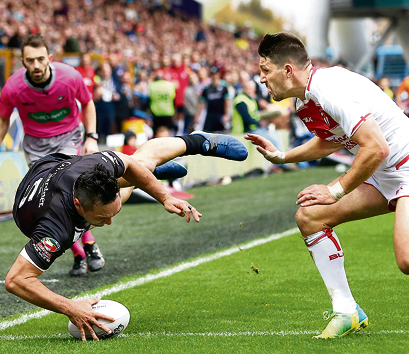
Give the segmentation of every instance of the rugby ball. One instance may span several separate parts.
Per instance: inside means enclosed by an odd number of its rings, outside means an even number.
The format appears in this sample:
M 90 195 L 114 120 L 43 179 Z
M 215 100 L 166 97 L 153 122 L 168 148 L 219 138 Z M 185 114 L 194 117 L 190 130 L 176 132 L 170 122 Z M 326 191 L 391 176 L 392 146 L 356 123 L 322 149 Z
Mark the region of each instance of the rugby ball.
M 95 325 L 92 326 L 98 338 L 101 339 L 111 338 L 123 332 L 127 326 L 130 320 L 130 315 L 129 311 L 125 306 L 118 302 L 110 300 L 101 300 L 92 306 L 94 310 L 103 314 L 108 315 L 116 319 L 115 320 L 114 323 L 104 319 L 98 319 L 98 321 L 108 327 L 112 332 L 110 335 Z M 74 338 L 81 339 L 81 335 L 79 329 L 69 320 L 68 327 L 69 332 Z M 86 339 L 93 339 L 89 331 L 85 329 Z

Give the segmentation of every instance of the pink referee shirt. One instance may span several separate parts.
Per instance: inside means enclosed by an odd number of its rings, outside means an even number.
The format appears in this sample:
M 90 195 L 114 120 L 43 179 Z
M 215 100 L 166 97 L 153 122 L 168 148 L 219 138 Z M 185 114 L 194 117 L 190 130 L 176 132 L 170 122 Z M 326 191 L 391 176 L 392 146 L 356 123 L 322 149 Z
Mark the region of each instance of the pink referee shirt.
M 92 98 L 90 93 L 86 86 L 80 73 L 71 66 L 60 62 L 51 62 L 50 66 L 52 73 L 52 78 L 50 84 L 43 89 L 32 86 L 26 78 L 26 68 L 21 68 L 8 78 L 1 92 L 0 101 L 0 115 L 4 117 L 10 117 L 15 106 L 18 111 L 23 124 L 25 133 L 34 137 L 43 138 L 51 137 L 69 132 L 76 128 L 80 122 L 78 115 L 79 111 L 75 98 L 83 105 L 88 103 Z

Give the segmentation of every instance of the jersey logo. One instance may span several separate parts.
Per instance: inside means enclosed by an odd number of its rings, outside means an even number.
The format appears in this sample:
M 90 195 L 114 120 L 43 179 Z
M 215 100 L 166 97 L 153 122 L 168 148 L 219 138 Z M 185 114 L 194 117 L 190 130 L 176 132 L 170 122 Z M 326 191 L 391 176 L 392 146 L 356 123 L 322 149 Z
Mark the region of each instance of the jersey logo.
M 118 163 L 117 159 L 112 156 L 112 155 L 105 151 L 103 151 L 102 154 L 109 158 L 112 162 L 113 164 L 118 165 Z
M 73 242 L 75 242 L 84 234 L 85 230 L 86 229 L 82 229 L 75 227 L 74 238 L 73 237 Z
M 58 97 L 58 101 L 60 101 L 64 99 L 65 95 L 60 95 L 62 96 Z
M 60 109 L 54 110 L 50 112 L 42 112 L 28 113 L 28 117 L 39 123 L 59 122 L 65 118 L 71 113 L 71 109 L 66 107 Z
M 33 199 L 40 184 L 43 179 L 44 178 L 39 178 L 39 179 L 35 181 L 32 185 L 29 185 L 25 192 L 23 197 L 20 202 L 18 207 L 21 208 L 27 200 L 30 201 Z
M 58 241 L 52 238 L 45 238 L 41 240 L 41 242 L 46 250 L 49 252 L 55 252 L 59 250 L 60 248 Z

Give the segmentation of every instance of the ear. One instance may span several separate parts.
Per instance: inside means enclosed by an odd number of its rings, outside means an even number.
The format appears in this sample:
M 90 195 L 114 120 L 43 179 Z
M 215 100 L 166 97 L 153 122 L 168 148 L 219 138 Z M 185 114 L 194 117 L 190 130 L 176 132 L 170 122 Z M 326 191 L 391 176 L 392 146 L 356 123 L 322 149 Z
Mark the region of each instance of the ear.
M 53 56 L 51 53 L 49 56 L 49 61 L 52 62 L 53 60 Z
M 287 76 L 285 77 L 289 79 L 290 78 L 294 75 L 294 69 L 293 64 L 289 63 L 287 63 L 284 65 L 285 75 Z
M 79 211 L 83 209 L 83 208 L 78 198 L 74 197 L 74 205 L 77 211 Z

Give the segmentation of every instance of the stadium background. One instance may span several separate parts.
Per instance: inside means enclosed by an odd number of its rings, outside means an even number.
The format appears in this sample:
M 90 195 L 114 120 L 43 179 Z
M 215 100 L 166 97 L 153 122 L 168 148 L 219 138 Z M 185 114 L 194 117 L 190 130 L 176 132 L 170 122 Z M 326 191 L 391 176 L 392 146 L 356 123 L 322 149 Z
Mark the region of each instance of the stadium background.
M 198 161 L 198 167 L 194 166 L 195 161 L 189 161 L 189 185 L 199 184 L 203 186 L 187 190 L 195 195 L 194 202 L 207 218 L 193 229 L 188 225 L 174 222 L 171 215 L 156 216 L 161 212 L 156 204 L 129 206 L 122 211 L 114 225 L 115 233 L 110 228 L 99 230 L 98 236 L 101 240 L 104 249 L 108 249 L 113 240 L 115 245 L 107 255 L 107 269 L 100 273 L 91 275 L 87 280 L 77 280 L 74 285 L 65 272 L 71 264 L 71 257 L 63 257 L 51 272 L 47 272 L 43 279 L 48 280 L 59 278 L 61 282 L 47 283 L 50 288 L 67 296 L 73 296 L 79 293 L 93 289 L 104 284 L 111 284 L 124 277 L 144 274 L 155 269 L 160 269 L 193 257 L 294 227 L 295 195 L 304 186 L 313 183 L 325 182 L 334 178 L 339 173 L 332 167 L 300 170 L 286 174 L 265 174 L 255 179 L 241 178 L 255 170 L 267 172 L 266 165 L 259 155 L 250 153 L 249 165 L 232 163 L 219 166 L 216 159 Z M 24 162 L 18 152 L 1 152 L 0 157 L 0 206 L 3 211 L 9 211 L 12 202 L 13 190 L 24 173 Z M 384 46 L 380 46 L 372 59 L 372 73 L 378 75 L 387 73 L 387 70 L 401 80 L 407 73 L 407 68 L 404 58 L 404 50 L 392 36 Z M 3 238 L 3 246 L 1 256 L 5 263 L 2 272 L 2 280 L 26 240 L 18 232 L 12 220 L 0 223 L 0 233 Z M 229 40 L 235 45 L 240 38 L 236 35 L 245 33 L 248 48 L 249 58 L 256 58 L 255 67 L 250 69 L 256 71 L 258 63 L 255 50 L 260 33 L 245 27 L 249 24 L 243 23 L 237 27 L 246 30 L 237 32 L 231 25 L 215 24 L 210 20 L 210 29 L 213 25 L 216 29 L 230 34 Z M 4 318 L 33 309 L 31 305 L 16 300 L 3 289 L 0 293 L 1 310 L 0 317 Z M 16 68 L 19 61 L 19 52 L 4 48 L 0 50 L 2 73 L 4 80 Z M 61 53 L 57 58 L 74 64 L 78 62 L 78 53 Z M 95 65 L 106 59 L 106 53 L 91 53 Z M 285 22 L 277 17 L 271 28 L 286 29 Z M 225 186 L 219 184 L 222 177 L 227 175 L 233 177 L 233 183 Z M 131 61 L 126 63 L 133 75 L 137 74 L 137 61 Z M 367 1 L 368 7 L 382 8 L 382 1 Z M 405 10 L 409 5 L 404 1 L 396 1 L 398 7 Z M 326 48 L 326 59 L 332 63 L 331 48 Z M 207 181 L 192 179 L 192 176 L 204 174 Z M 292 258 L 292 250 L 286 250 L 284 261 Z M 397 276 L 399 283 L 396 287 L 396 291 L 403 291 L 404 285 L 400 285 L 402 280 Z M 400 312 L 396 306 L 390 310 L 392 317 Z M 379 23 L 379 34 L 385 27 L 381 19 Z M 251 268 L 251 264 L 246 264 L 246 274 Z M 401 316 L 403 324 L 407 323 L 407 317 Z M 159 227 L 152 231 L 152 224 Z M 206 175 L 211 170 L 215 175 Z M 182 1 L 182 5 L 192 3 Z M 217 185 L 205 184 L 209 181 Z M 386 243 L 389 252 L 390 243 Z M 135 214 L 138 219 L 135 223 Z M 192 7 L 188 5 L 189 12 Z

